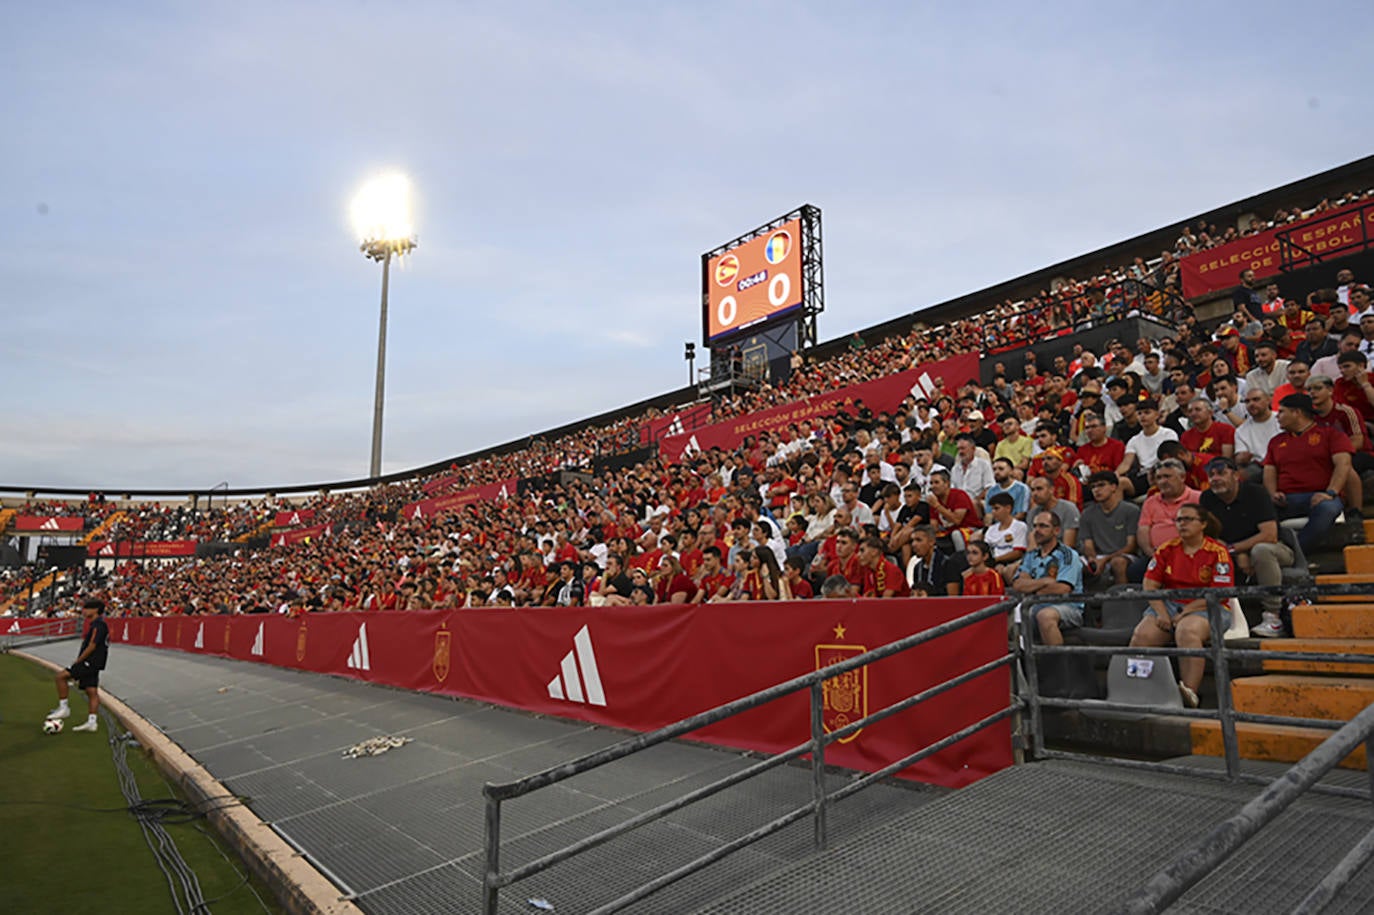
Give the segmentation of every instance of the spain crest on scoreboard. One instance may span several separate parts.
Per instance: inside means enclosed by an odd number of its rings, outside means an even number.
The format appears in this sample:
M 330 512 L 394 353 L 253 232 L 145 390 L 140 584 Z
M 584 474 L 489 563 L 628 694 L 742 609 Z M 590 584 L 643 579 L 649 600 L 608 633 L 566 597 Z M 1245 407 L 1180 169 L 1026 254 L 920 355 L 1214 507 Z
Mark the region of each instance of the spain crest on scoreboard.
M 436 633 L 434 649 L 433 672 L 439 682 L 445 681 L 450 671 L 451 661 L 451 632 L 447 630 L 446 623 L 441 625 L 440 630 Z
M 299 626 L 296 647 L 296 661 L 303 662 L 305 657 L 307 644 L 307 625 L 303 619 Z
M 828 733 L 838 730 L 868 715 L 867 665 L 823 681 L 823 709 L 822 718 L 824 729 Z M 817 644 L 815 648 L 815 669 L 820 670 L 865 653 L 867 649 L 863 645 Z M 858 738 L 863 729 L 839 739 L 837 743 L 848 743 Z M 837 638 L 843 638 L 844 628 L 838 625 L 835 629 Z

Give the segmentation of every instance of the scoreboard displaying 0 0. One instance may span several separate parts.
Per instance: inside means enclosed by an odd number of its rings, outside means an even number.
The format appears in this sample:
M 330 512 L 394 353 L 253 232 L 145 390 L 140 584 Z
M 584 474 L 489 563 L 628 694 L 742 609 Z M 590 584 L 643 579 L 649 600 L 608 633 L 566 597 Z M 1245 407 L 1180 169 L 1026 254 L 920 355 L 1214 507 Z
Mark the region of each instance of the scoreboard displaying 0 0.
M 747 328 L 778 318 L 800 308 L 803 302 L 802 221 L 796 218 L 739 245 L 712 256 L 703 258 L 703 296 L 705 339 L 708 346 Z

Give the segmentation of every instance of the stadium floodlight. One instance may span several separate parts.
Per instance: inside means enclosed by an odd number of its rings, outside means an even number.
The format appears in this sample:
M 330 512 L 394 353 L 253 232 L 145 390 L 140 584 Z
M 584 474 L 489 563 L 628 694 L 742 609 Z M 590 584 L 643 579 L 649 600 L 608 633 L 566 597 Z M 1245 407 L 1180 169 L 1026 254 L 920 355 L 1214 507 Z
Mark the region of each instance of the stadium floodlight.
M 360 249 L 368 258 L 383 264 L 374 409 L 369 477 L 376 478 L 381 474 L 381 459 L 389 273 L 392 257 L 402 257 L 418 246 L 413 230 L 410 183 L 402 174 L 388 174 L 373 179 L 360 190 L 352 202 L 351 211 L 355 229 L 361 240 Z

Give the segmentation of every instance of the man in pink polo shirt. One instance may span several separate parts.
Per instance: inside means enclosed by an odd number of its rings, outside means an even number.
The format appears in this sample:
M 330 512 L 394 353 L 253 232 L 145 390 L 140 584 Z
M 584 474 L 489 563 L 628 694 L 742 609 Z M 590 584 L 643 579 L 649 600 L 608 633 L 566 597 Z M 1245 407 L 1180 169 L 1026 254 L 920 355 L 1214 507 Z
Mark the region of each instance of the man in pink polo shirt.
M 1187 469 L 1181 461 L 1170 458 L 1159 461 L 1155 474 L 1156 491 L 1151 493 L 1142 505 L 1137 534 L 1137 548 L 1140 553 L 1132 563 L 1128 573 L 1128 580 L 1135 582 L 1141 581 L 1150 559 L 1159 546 L 1178 536 L 1175 518 L 1178 508 L 1186 504 L 1197 504 L 1201 495 L 1200 491 L 1187 485 Z

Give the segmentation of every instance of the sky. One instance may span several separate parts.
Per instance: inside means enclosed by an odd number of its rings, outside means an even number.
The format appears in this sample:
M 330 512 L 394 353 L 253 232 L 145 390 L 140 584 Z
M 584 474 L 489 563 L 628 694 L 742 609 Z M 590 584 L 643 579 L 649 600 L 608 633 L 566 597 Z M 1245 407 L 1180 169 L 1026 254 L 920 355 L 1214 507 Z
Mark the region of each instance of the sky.
M 0 486 L 122 489 L 305 484 L 365 476 L 370 449 L 381 269 L 358 252 L 348 202 L 367 178 L 398 169 L 415 186 L 417 250 L 391 277 L 383 471 L 396 472 L 505 442 L 680 387 L 688 380 L 682 343 L 700 340 L 700 254 L 806 202 L 823 209 L 827 311 L 818 319 L 821 340 L 891 319 L 1369 154 L 1374 146 L 1368 87 L 1374 80 L 1374 7 L 1347 3 L 1081 3 L 431 3 L 289 2 L 74 2 L 9 6 L 0 43 L 0 387 L 5 393 Z

